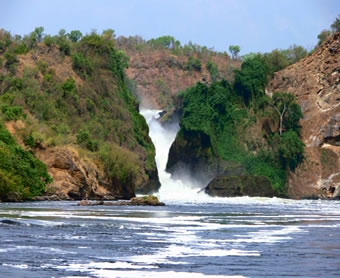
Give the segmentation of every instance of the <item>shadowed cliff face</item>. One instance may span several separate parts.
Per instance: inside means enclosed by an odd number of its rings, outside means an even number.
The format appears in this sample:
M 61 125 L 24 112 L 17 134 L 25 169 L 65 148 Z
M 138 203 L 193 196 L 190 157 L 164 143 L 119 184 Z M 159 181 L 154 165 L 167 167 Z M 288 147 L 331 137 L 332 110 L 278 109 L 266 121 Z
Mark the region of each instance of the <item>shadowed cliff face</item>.
M 318 48 L 311 55 L 279 72 L 277 72 L 267 88 L 269 93 L 277 91 L 286 91 L 295 95 L 304 115 L 304 119 L 301 120 L 303 140 L 306 146 L 305 162 L 296 169 L 295 173 L 291 173 L 289 180 L 289 193 L 291 197 L 298 198 L 315 196 L 324 197 L 340 197 L 340 34 L 336 33 Z

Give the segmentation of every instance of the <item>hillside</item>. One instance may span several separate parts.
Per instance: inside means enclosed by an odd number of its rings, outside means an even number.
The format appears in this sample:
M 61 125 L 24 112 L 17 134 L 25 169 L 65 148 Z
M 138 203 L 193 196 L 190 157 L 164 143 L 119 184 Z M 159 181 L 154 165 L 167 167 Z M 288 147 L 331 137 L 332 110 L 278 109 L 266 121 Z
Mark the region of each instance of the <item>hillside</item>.
M 303 111 L 304 117 L 301 121 L 302 130 L 301 132 L 303 140 L 306 146 L 305 151 L 305 160 L 297 169 L 295 173 L 291 173 L 289 180 L 289 193 L 291 197 L 298 198 L 315 196 L 328 197 L 335 197 L 340 196 L 340 34 L 336 33 L 315 50 L 311 55 L 281 71 L 277 72 L 267 88 L 268 92 L 281 91 L 286 91 L 296 96 L 297 100 Z
M 239 68 L 241 63 L 240 59 L 231 59 L 229 55 L 225 53 L 220 53 L 206 47 L 195 44 L 182 45 L 172 37 L 165 36 L 147 41 L 137 36 L 135 37 L 119 37 L 116 39 L 117 47 L 125 51 L 129 57 L 129 67 L 126 71 L 127 76 L 133 81 L 132 87 L 136 94 L 139 98 L 143 107 L 170 110 L 174 108 L 175 98 L 178 93 L 192 86 L 198 82 L 211 83 L 212 81 L 224 79 L 232 81 L 234 69 Z
M 101 35 L 93 33 L 83 37 L 72 36 L 63 32 L 53 37 L 47 35 L 43 38 L 41 29 L 37 28 L 30 35 L 23 38 L 13 37 L 5 31 L 0 31 L 0 107 L 0 119 L 24 150 L 33 154 L 46 164 L 53 183 L 48 180 L 41 191 L 54 198 L 65 199 L 104 198 L 131 198 L 137 192 L 153 192 L 160 186 L 154 157 L 155 153 L 154 147 L 148 135 L 148 128 L 144 118 L 138 113 L 138 103 L 127 88 L 124 70 L 127 66 L 127 57 L 123 52 L 116 49 L 113 37 L 109 30 Z M 7 174 L 11 177 L 12 173 L 10 169 Z M 1 170 L 6 166 L 0 164 Z

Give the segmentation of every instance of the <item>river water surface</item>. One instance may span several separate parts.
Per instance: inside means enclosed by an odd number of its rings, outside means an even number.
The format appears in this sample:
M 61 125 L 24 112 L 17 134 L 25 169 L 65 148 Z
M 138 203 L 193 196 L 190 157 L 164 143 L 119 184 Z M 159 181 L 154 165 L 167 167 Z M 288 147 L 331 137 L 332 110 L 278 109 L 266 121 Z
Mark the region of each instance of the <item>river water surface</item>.
M 166 207 L 78 207 L 75 202 L 43 202 L 16 204 L 0 204 L 0 277 L 226 277 L 340 277 L 340 202 L 331 201 L 295 201 L 291 200 L 241 197 L 219 200 L 203 203 L 170 202 Z
M 304 200 L 300 201 L 272 198 L 212 198 L 197 192 L 203 185 L 193 181 L 185 174 L 180 180 L 173 180 L 165 170 L 168 151 L 178 129 L 178 124 L 164 129 L 157 120 L 158 111 L 141 110 L 150 127 L 150 135 L 156 147 L 156 161 L 162 186 L 158 197 L 168 205 L 164 207 L 115 207 L 111 206 L 81 207 L 73 202 L 0 203 L 0 277 L 102 277 L 190 277 L 194 278 L 207 277 L 340 277 L 340 201 Z

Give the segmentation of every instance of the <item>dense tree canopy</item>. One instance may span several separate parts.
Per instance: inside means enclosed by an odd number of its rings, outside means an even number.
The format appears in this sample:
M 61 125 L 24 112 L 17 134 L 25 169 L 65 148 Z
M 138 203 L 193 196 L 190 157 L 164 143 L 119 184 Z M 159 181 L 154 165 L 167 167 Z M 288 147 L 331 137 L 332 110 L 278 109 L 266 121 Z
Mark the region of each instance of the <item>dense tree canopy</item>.
M 264 94 L 264 90 L 267 83 L 268 77 L 268 68 L 262 56 L 257 55 L 252 58 L 245 61 L 242 65 L 240 70 L 235 70 L 235 82 L 234 86 L 237 93 L 242 96 L 247 106 L 251 100 L 255 101 L 258 97 Z

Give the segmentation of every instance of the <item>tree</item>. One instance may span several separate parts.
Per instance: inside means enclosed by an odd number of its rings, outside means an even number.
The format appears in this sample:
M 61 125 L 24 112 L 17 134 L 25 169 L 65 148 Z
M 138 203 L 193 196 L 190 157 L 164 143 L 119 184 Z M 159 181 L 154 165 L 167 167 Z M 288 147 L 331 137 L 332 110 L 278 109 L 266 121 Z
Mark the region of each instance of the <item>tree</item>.
M 288 167 L 292 170 L 294 170 L 298 165 L 298 164 L 302 162 L 304 158 L 304 144 L 301 140 L 296 132 L 292 131 L 288 131 L 283 134 L 280 138 L 279 144 L 278 147 L 278 151 L 282 165 L 283 167 L 288 168 Z
M 259 96 L 264 95 L 265 86 L 266 86 L 268 78 L 268 68 L 263 57 L 260 55 L 256 55 L 252 58 L 248 59 L 242 63 L 241 70 L 235 70 L 235 80 L 234 84 L 235 90 L 239 95 L 243 97 L 245 104 L 248 105 L 251 99 L 255 103 L 256 99 Z
M 68 35 L 69 38 L 72 42 L 76 42 L 82 37 L 82 33 L 78 30 L 75 30 L 71 31 Z
M 66 37 L 66 30 L 64 29 L 60 29 L 58 33 L 59 37 L 64 38 Z
M 180 42 L 175 40 L 175 38 L 171 36 L 160 36 L 162 37 L 157 37 L 159 38 L 149 40 L 148 43 L 152 45 L 154 47 L 162 47 L 170 49 L 174 49 L 180 45 Z
M 273 75 L 275 71 L 276 72 L 283 69 L 289 65 L 289 62 L 287 56 L 285 53 L 286 51 L 276 49 L 269 53 L 265 53 L 264 56 L 263 54 L 265 62 L 271 75 Z
M 338 15 L 338 16 L 335 20 L 331 25 L 331 28 L 332 32 L 340 32 L 340 15 Z
M 229 48 L 229 52 L 231 53 L 232 57 L 232 59 L 236 59 L 237 58 L 240 51 L 240 46 L 236 45 L 230 45 Z
M 43 41 L 42 40 L 43 35 L 44 27 L 36 27 L 33 33 L 35 33 L 36 37 L 36 40 L 39 42 Z
M 293 44 L 295 45 L 290 46 L 290 48 L 288 50 L 288 56 L 289 64 L 291 64 L 295 63 L 300 60 L 307 56 L 308 52 L 304 47 Z
M 211 61 L 208 61 L 206 65 L 206 67 L 210 75 L 211 79 L 213 82 L 217 80 L 219 74 L 217 65 L 215 65 L 217 64 Z
M 42 27 L 36 27 L 33 32 L 30 33 L 28 37 L 25 38 L 29 47 L 32 48 L 38 43 L 36 42 L 41 42 L 42 40 L 44 28 Z
M 115 36 L 115 31 L 112 29 L 105 29 L 107 30 L 103 30 L 102 35 L 105 40 L 114 40 L 114 39 L 116 35 Z
M 331 34 L 332 33 L 328 30 L 324 29 L 325 30 L 322 30 L 320 34 L 317 37 L 319 41 L 318 42 L 319 47 Z
M 272 101 L 270 104 L 278 114 L 279 116 L 280 121 L 279 126 L 279 132 L 280 136 L 282 136 L 284 125 L 284 123 L 287 123 L 286 130 L 290 127 L 297 129 L 296 125 L 298 125 L 298 123 L 299 119 L 303 117 L 300 107 L 296 104 L 295 100 L 296 100 L 295 96 L 291 94 L 282 92 L 275 92 L 272 97 Z
M 202 66 L 200 60 L 197 58 L 195 58 L 191 56 L 188 59 L 188 60 L 185 66 L 186 70 L 191 71 L 196 71 L 200 72 L 202 68 Z

